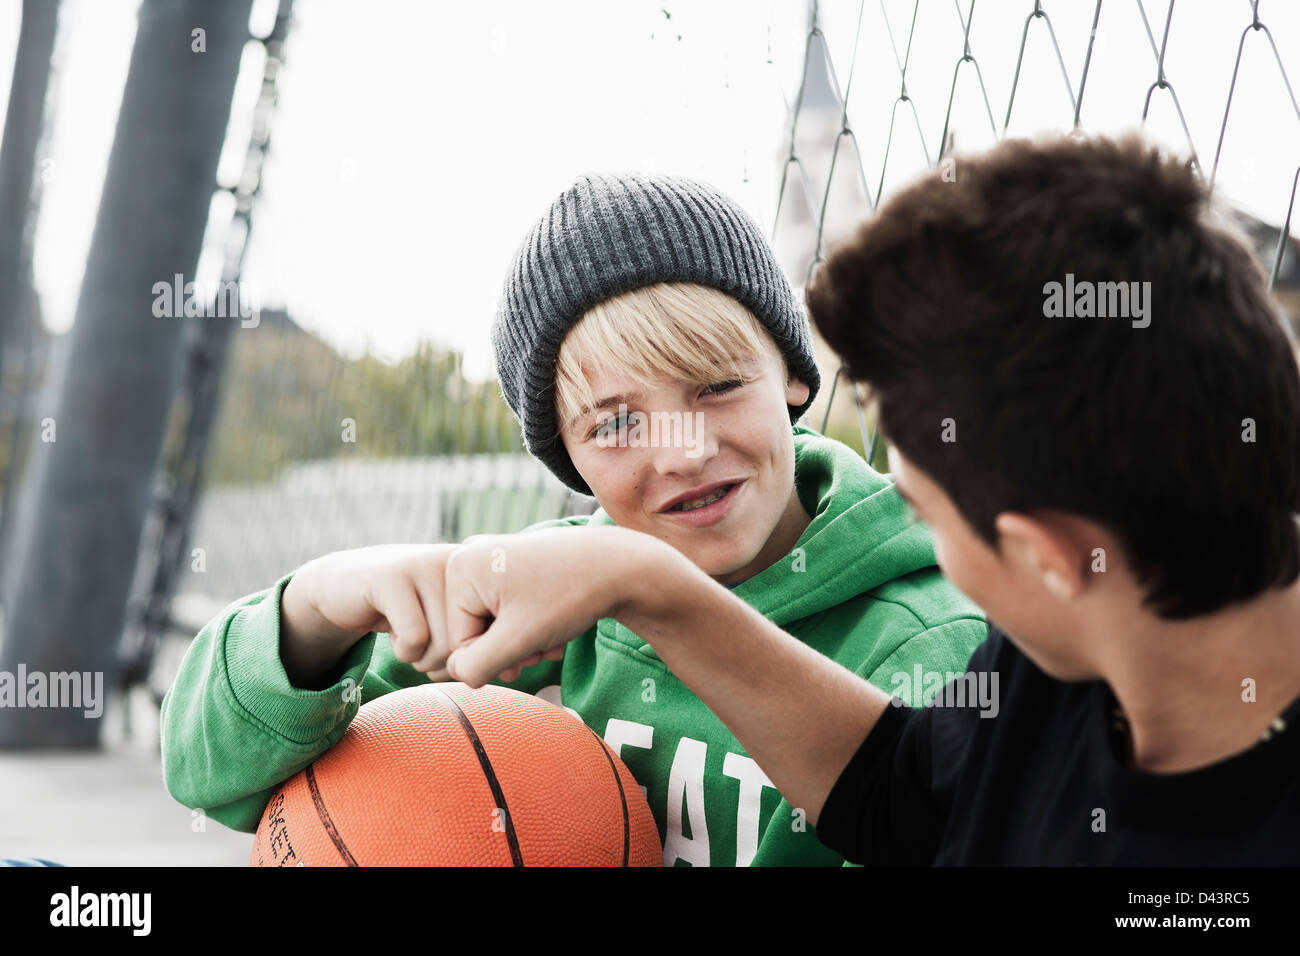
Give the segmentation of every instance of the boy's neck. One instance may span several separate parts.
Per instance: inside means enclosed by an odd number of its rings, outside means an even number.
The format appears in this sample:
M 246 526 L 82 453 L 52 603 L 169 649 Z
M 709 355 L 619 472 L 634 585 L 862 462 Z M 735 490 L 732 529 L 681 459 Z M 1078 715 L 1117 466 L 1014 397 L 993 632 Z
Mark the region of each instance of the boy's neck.
M 796 490 L 792 490 L 790 500 L 776 526 L 755 558 L 743 567 L 723 575 L 714 575 L 716 581 L 727 586 L 734 586 L 761 572 L 782 558 L 792 550 L 812 520 L 803 507 Z
M 1102 675 L 1116 696 L 1128 725 L 1130 766 L 1147 772 L 1164 773 L 1186 771 L 1218 762 L 1253 746 L 1281 712 L 1300 695 L 1300 584 L 1299 580 L 1283 590 L 1273 590 L 1245 604 L 1186 621 L 1168 621 L 1143 613 L 1143 627 L 1125 629 L 1121 620 L 1096 623 L 1110 631 L 1095 635 L 1109 647 Z

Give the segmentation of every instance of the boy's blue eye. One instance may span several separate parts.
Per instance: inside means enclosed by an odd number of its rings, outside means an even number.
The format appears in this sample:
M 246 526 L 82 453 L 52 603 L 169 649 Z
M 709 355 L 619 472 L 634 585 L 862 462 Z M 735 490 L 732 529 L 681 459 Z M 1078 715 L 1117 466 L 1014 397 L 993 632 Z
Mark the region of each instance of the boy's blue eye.
M 625 426 L 627 422 L 626 418 L 622 416 L 612 417 L 599 425 L 594 429 L 589 437 L 604 436 L 614 435 L 621 431 Z

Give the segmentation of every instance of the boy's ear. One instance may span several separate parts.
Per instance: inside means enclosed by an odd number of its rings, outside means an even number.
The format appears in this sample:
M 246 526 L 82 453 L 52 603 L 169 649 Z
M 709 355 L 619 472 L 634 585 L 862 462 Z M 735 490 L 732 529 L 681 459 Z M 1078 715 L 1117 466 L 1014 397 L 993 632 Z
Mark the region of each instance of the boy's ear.
M 1041 517 L 1012 512 L 1002 512 L 995 518 L 995 526 L 1000 536 L 1000 552 L 1014 574 L 1036 581 L 1059 600 L 1070 600 L 1078 596 L 1087 585 L 1084 554 L 1068 523 L 1046 515 Z
M 809 386 L 796 376 L 792 375 L 787 378 L 785 393 L 787 404 L 793 406 L 802 406 L 808 399 L 810 392 Z

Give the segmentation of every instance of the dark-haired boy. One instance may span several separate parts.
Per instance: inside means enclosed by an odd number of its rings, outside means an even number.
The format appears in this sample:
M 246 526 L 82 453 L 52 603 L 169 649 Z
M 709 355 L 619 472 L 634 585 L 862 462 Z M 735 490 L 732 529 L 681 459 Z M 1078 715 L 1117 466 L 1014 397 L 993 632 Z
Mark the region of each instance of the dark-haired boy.
M 807 295 L 812 318 L 855 375 L 874 387 L 897 486 L 932 529 L 939 565 L 990 616 L 991 636 L 970 658 L 970 675 L 925 709 L 909 709 L 785 634 L 652 538 L 619 529 L 597 529 L 549 542 L 536 537 L 470 539 L 446 564 L 452 674 L 475 685 L 562 642 L 583 621 L 609 615 L 642 636 L 735 734 L 794 808 L 803 808 L 824 843 L 855 862 L 1017 864 L 1300 864 L 1300 371 L 1263 279 L 1246 246 L 1219 221 L 1195 172 L 1136 140 L 1007 142 L 985 155 L 958 161 L 956 183 L 931 174 L 892 200 L 825 264 Z M 1150 283 L 1145 316 L 1099 315 L 1094 307 L 1056 315 L 1046 301 L 1066 275 L 1091 283 Z M 510 576 L 491 573 L 492 548 L 510 549 Z M 980 686 L 999 688 L 997 707 L 970 706 Z

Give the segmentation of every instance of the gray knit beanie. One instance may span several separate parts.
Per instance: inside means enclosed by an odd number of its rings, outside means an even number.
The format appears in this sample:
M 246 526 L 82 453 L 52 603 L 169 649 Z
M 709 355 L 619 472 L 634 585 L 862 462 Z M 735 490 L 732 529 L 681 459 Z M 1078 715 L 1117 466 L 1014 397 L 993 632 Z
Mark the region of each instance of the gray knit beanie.
M 572 489 L 591 495 L 558 436 L 554 392 L 557 357 L 566 332 L 594 305 L 617 295 L 658 282 L 688 282 L 711 286 L 736 298 L 766 327 L 785 356 L 790 373 L 810 386 L 808 401 L 789 410 L 792 424 L 805 412 L 819 391 L 820 377 L 812 349 L 808 319 L 758 227 L 736 203 L 704 183 L 679 177 L 632 174 L 616 176 L 584 175 L 558 197 L 521 244 L 504 286 L 491 333 L 502 394 L 521 424 L 526 448 Z

